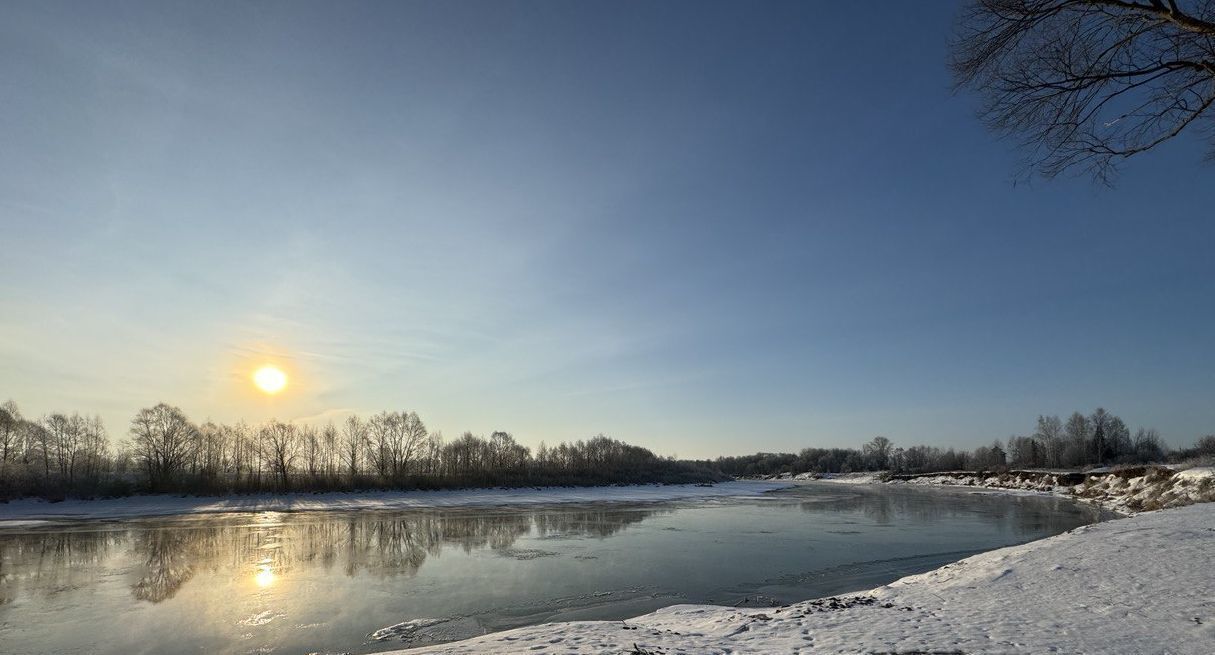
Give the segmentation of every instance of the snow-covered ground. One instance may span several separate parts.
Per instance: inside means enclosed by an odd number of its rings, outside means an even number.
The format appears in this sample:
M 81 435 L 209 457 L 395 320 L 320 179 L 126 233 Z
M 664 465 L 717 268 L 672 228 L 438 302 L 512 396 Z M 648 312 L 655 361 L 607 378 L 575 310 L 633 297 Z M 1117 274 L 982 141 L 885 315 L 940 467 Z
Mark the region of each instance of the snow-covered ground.
M 1023 471 L 995 474 L 956 472 L 919 476 L 906 480 L 891 481 L 891 483 L 936 486 L 959 486 L 1010 491 L 1044 492 L 1072 497 L 1126 514 L 1187 505 L 1202 502 L 1215 501 L 1215 470 L 1210 467 L 1198 467 L 1177 471 L 1164 467 L 1140 467 L 1133 469 L 1092 472 L 1079 485 L 1063 480 L 1074 472 Z
M 522 628 L 469 640 L 407 651 L 409 655 L 471 653 L 582 654 L 847 653 L 1085 653 L 1115 655 L 1209 655 L 1215 651 L 1215 504 L 1205 503 L 1086 526 L 1052 538 L 985 553 L 866 592 L 800 603 L 781 608 L 747 609 L 712 606 L 677 605 L 626 621 L 553 623 Z
M 810 473 L 803 473 L 795 475 L 792 479 L 798 481 L 825 481 L 842 484 L 872 484 L 882 482 L 881 478 L 886 472 L 856 472 L 852 473 L 830 473 L 826 474 Z
M 119 518 L 166 515 L 241 512 L 400 509 L 477 506 L 612 502 L 652 502 L 699 498 L 752 496 L 790 486 L 786 483 L 759 481 L 735 481 L 706 485 L 644 485 L 597 487 L 546 487 L 542 488 L 301 494 L 206 497 L 157 495 L 98 500 L 75 500 L 53 503 L 37 500 L 21 500 L 0 504 L 0 527 L 11 527 L 37 520 Z

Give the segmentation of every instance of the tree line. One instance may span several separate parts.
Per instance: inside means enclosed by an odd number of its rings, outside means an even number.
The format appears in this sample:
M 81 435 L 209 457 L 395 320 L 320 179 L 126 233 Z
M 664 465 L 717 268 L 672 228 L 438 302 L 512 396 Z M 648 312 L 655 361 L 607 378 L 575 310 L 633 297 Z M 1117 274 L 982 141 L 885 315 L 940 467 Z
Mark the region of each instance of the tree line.
M 56 413 L 36 419 L 25 419 L 11 400 L 0 407 L 0 498 L 38 495 L 47 497 L 84 496 L 118 496 L 144 492 L 224 493 L 385 489 L 430 489 L 466 487 L 711 482 L 725 477 L 711 468 L 656 455 L 652 451 L 604 436 L 547 446 L 542 443 L 534 452 L 503 430 L 484 437 L 467 432 L 448 442 L 440 432 L 430 432 L 416 412 L 383 412 L 364 418 L 353 414 L 339 424 L 303 425 L 275 420 L 257 425 L 191 421 L 181 409 L 164 403 L 139 410 L 130 423 L 125 440 L 112 444 L 100 419 Z
M 710 482 L 730 477 L 888 470 L 898 473 L 1019 468 L 1077 468 L 1116 464 L 1132 464 L 1215 456 L 1215 435 L 1204 436 L 1191 448 L 1170 450 L 1156 429 L 1140 428 L 1133 433 L 1122 419 L 1100 407 L 1088 415 L 1075 412 L 1064 421 L 1057 416 L 1039 416 L 1033 432 L 969 450 L 920 445 L 897 448 L 889 438 L 879 436 L 859 448 L 806 448 L 797 453 L 768 453 L 683 462 L 604 436 L 530 449 L 502 430 L 485 437 L 466 432 L 452 441 L 428 429 L 416 412 L 381 412 L 366 418 L 351 414 L 343 422 L 316 426 L 272 420 L 261 424 L 192 422 L 181 409 L 163 403 L 139 410 L 129 424 L 126 439 L 113 444 L 99 418 L 55 413 L 36 419 L 25 419 L 11 400 L 0 406 L 0 497 L 119 496 L 145 492 L 232 493 L 382 489 L 432 489 L 468 487 Z
M 962 470 L 1002 470 L 1010 468 L 1079 468 L 1110 465 L 1153 463 L 1203 457 L 1215 457 L 1215 435 L 1202 436 L 1193 447 L 1173 450 L 1166 445 L 1156 429 L 1139 427 L 1133 434 L 1122 419 L 1101 407 L 1086 415 L 1076 411 L 1064 421 L 1057 416 L 1039 416 L 1034 431 L 1028 435 L 1015 435 L 972 450 L 945 449 L 924 445 L 896 448 L 889 438 L 879 436 L 859 448 L 806 448 L 797 453 L 762 453 L 705 460 L 698 463 L 733 476 L 764 476 L 806 473 L 839 473 L 888 470 L 897 473 L 921 473 Z

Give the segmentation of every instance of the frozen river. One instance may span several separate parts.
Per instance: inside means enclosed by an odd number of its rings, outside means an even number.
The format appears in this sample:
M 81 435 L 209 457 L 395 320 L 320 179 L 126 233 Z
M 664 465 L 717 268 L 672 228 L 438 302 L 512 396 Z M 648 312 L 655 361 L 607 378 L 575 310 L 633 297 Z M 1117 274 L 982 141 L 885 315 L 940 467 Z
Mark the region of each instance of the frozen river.
M 644 504 L 603 504 L 392 511 L 264 513 L 57 523 L 0 530 L 0 641 L 4 653 L 248 653 L 371 652 L 463 638 L 493 631 L 555 620 L 622 619 L 676 603 L 768 605 L 869 588 L 982 551 L 1045 537 L 1104 518 L 1097 510 L 1064 499 L 883 486 L 810 484 L 748 498 L 715 498 Z

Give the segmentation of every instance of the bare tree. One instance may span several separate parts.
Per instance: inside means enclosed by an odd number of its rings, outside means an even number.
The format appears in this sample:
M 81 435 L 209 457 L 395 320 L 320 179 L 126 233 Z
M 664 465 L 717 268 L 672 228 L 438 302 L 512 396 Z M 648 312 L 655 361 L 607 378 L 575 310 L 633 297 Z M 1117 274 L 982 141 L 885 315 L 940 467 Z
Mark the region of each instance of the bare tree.
M 1111 415 L 1106 431 L 1107 455 L 1110 460 L 1121 461 L 1128 459 L 1133 453 L 1133 444 L 1131 434 L 1129 429 L 1120 417 Z
M 80 477 L 91 484 L 100 478 L 106 465 L 110 452 L 109 441 L 102 420 L 98 415 L 90 419 L 85 418 L 81 420 L 82 429 L 79 456 L 78 460 Z
M 392 452 L 399 438 L 400 431 L 397 426 L 397 414 L 385 411 L 370 417 L 365 425 L 368 442 L 366 450 L 366 455 L 375 471 L 382 478 L 386 478 L 390 475 L 393 459 Z
M 1142 462 L 1150 462 L 1161 461 L 1164 457 L 1165 449 L 1158 431 L 1153 428 L 1139 428 L 1135 434 L 1133 447 L 1136 460 Z
M 74 481 L 76 459 L 78 455 L 83 427 L 81 418 L 77 415 L 69 416 L 62 414 L 52 414 L 43 418 L 42 424 L 50 437 L 50 452 L 47 459 L 52 458 L 60 481 L 70 483 Z
M 225 433 L 225 440 L 228 444 L 229 455 L 227 468 L 231 473 L 235 482 L 239 483 L 244 475 L 247 478 L 251 476 L 253 461 L 256 455 L 248 426 L 242 422 L 231 426 L 225 425 L 223 429 Z
M 491 455 L 491 465 L 493 469 L 501 473 L 517 473 L 525 466 L 530 454 L 529 449 L 517 443 L 512 435 L 504 431 L 496 431 L 491 434 L 489 441 L 489 447 Z
M 317 427 L 306 425 L 300 429 L 300 439 L 304 455 L 305 467 L 312 482 L 317 480 L 323 468 L 323 458 L 321 438 Z
M 1215 434 L 1201 436 L 1197 441 L 1195 448 L 1198 454 L 1205 456 L 1215 457 Z
M 221 472 L 227 438 L 227 432 L 220 426 L 208 420 L 204 425 L 199 426 L 197 446 L 195 456 L 197 473 L 208 479 L 213 479 Z
M 862 446 L 863 455 L 871 460 L 873 467 L 879 470 L 883 470 L 889 467 L 889 460 L 892 447 L 892 443 L 889 438 L 882 436 L 878 436 Z
M 1089 417 L 1091 440 L 1092 461 L 1098 464 L 1103 464 L 1108 453 L 1108 434 L 1111 416 L 1104 408 L 1098 407 Z
M 339 455 L 338 434 L 338 430 L 332 422 L 328 422 L 322 430 L 321 441 L 324 473 L 327 478 L 332 481 L 336 475 L 337 459 Z
M 422 450 L 422 454 L 420 458 L 423 464 L 422 472 L 427 475 L 436 476 L 441 474 L 442 456 L 444 441 L 441 431 L 435 431 L 430 434 Z
M 1043 459 L 1046 466 L 1053 467 L 1058 467 L 1063 465 L 1065 447 L 1063 438 L 1064 432 L 1063 424 L 1058 416 L 1047 416 L 1039 415 L 1034 438 L 1040 441 L 1044 450 Z
M 1109 184 L 1118 163 L 1174 137 L 1201 119 L 1210 120 L 1215 99 L 1215 4 L 1205 0 L 974 0 L 963 12 L 953 51 L 952 67 L 958 87 L 975 89 L 982 98 L 980 116 L 993 131 L 1018 141 L 1026 152 L 1027 172 L 1035 170 L 1048 178 L 1070 170 L 1091 174 L 1096 180 Z
M 410 412 L 403 416 L 402 422 L 404 441 L 401 453 L 401 471 L 406 471 L 421 454 L 428 441 L 428 430 L 416 412 Z
M 427 441 L 427 431 L 423 423 L 415 412 L 385 412 L 370 417 L 366 425 L 371 444 L 368 453 L 381 477 L 398 479 L 407 474 L 415 458 Z
M 289 484 L 289 478 L 298 454 L 300 437 L 299 433 L 294 425 L 278 421 L 272 420 L 259 429 L 259 440 L 263 458 L 279 482 L 280 489 L 286 489 Z
M 140 462 L 153 486 L 159 486 L 176 481 L 177 474 L 182 471 L 192 455 L 192 449 L 196 442 L 194 436 L 197 429 L 179 408 L 160 403 L 154 407 L 140 410 L 132 421 L 130 429 L 134 457 Z
M 21 447 L 20 432 L 22 418 L 16 403 L 10 400 L 0 406 L 0 477 L 4 474 L 10 459 L 15 459 Z
M 357 416 L 352 414 L 347 418 L 343 424 L 341 439 L 342 455 L 342 464 L 347 470 L 352 482 L 356 479 L 360 471 L 360 467 L 363 457 L 362 453 L 367 437 L 366 425 Z
M 1066 442 L 1064 448 L 1064 466 L 1079 466 L 1089 461 L 1089 452 L 1090 426 L 1085 416 L 1078 412 L 1073 412 L 1065 424 Z

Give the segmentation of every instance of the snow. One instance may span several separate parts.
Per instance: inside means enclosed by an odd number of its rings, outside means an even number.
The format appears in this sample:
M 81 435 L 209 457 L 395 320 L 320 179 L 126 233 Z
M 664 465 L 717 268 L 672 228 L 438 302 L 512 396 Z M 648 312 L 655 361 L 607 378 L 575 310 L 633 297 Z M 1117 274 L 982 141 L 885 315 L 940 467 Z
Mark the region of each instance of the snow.
M 855 472 L 853 473 L 827 473 L 823 474 L 813 473 L 803 473 L 793 476 L 795 480 L 803 481 L 805 480 L 822 481 L 843 484 L 872 484 L 881 482 L 881 476 L 886 472 Z
M 561 487 L 424 491 L 387 491 L 381 492 L 259 495 L 210 497 L 155 495 L 99 500 L 75 500 L 53 503 L 37 500 L 19 500 L 0 505 L 0 527 L 15 527 L 29 524 L 31 520 L 125 518 L 151 516 L 243 512 L 406 509 L 451 507 L 613 502 L 653 502 L 700 498 L 753 496 L 791 485 L 764 481 L 734 481 L 707 485 L 642 485 L 599 487 Z
M 51 522 L 47 520 L 0 520 L 0 527 L 12 528 L 21 527 L 31 527 L 49 524 Z
M 1146 474 L 1136 477 L 1121 476 L 1116 473 L 1088 478 L 1083 484 L 1077 485 L 1070 491 L 1077 497 L 1125 513 L 1181 506 L 1202 502 L 1215 501 L 1215 477 L 1208 466 L 1176 472 L 1161 468 L 1151 469 Z
M 1124 514 L 1183 506 L 1196 503 L 1215 501 L 1215 470 L 1211 467 L 1196 467 L 1177 471 L 1169 467 L 1153 466 L 1086 472 L 1088 476 L 1080 485 L 1062 482 L 1068 476 L 1076 475 L 1075 471 L 1015 470 L 1004 473 L 982 473 L 959 471 L 922 475 L 903 480 L 889 480 L 887 484 L 907 484 L 923 486 L 965 487 L 978 491 L 997 491 L 1001 493 L 1048 494 L 1070 497 Z M 868 482 L 881 483 L 880 474 L 871 474 Z M 856 482 L 865 481 L 858 475 Z M 1131 477 L 1135 472 L 1141 473 L 1136 477 Z M 822 478 L 826 481 L 844 481 Z
M 368 636 L 371 641 L 383 641 L 391 639 L 406 639 L 419 630 L 439 624 L 447 622 L 449 618 L 424 618 L 398 623 L 375 631 Z
M 997 490 L 1003 493 L 1038 493 L 1070 495 L 1072 487 L 1059 484 L 1056 478 L 1050 475 L 1029 478 L 1001 476 L 992 474 L 973 474 L 948 473 L 944 474 L 918 477 L 907 480 L 890 481 L 889 484 L 907 484 L 925 486 L 959 486 L 972 487 L 978 490 Z
M 457 642 L 407 651 L 410 655 L 472 653 L 520 654 L 631 653 L 694 654 L 733 653 L 1102 653 L 1110 655 L 1208 655 L 1215 651 L 1215 504 L 1204 503 L 1086 526 L 1052 538 L 977 555 L 924 574 L 909 577 L 867 592 L 800 603 L 781 608 L 747 609 L 712 606 L 678 605 L 622 622 L 574 622 L 537 625 Z
M 1202 466 L 1183 470 L 1178 472 L 1177 476 L 1184 479 L 1197 481 L 1199 480 L 1215 478 L 1215 467 L 1207 466 Z

